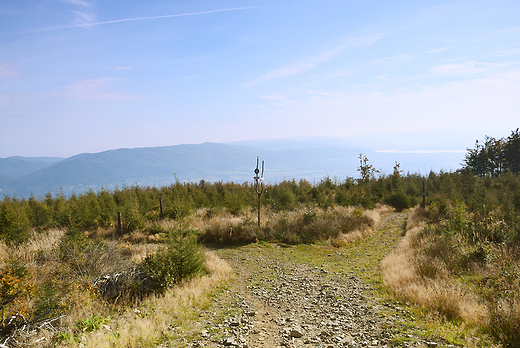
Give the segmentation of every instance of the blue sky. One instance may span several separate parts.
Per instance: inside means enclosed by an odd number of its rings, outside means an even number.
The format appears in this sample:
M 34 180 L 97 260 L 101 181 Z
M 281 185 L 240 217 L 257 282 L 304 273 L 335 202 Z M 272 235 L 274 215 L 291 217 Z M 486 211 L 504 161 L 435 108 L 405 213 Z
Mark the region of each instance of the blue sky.
M 520 1 L 394 1 L 342 0 L 304 1 L 290 0 L 182 1 L 0 0 L 0 156 L 69 156 L 84 152 L 96 152 L 117 148 L 173 145 L 182 143 L 225 142 L 249 139 L 312 136 L 397 139 L 397 143 L 381 144 L 381 150 L 420 147 L 417 139 L 439 145 L 439 149 L 463 150 L 485 135 L 501 137 L 520 126 Z

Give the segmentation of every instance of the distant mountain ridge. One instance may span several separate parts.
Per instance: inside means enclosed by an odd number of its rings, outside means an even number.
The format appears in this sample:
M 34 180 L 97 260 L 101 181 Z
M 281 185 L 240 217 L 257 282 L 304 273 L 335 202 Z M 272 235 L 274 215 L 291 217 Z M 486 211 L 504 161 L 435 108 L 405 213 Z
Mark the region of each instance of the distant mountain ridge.
M 28 157 L 15 156 L 11 157 L 5 158 L 0 158 L 0 176 L 11 177 L 15 177 L 31 173 L 49 166 L 54 164 L 64 159 L 59 157 Z
M 265 177 L 267 181 L 280 181 L 286 179 L 305 179 L 311 182 L 320 180 L 328 176 L 342 180 L 348 176 L 358 177 L 359 153 L 364 153 L 373 165 L 384 173 L 391 173 L 395 162 L 399 162 L 404 171 L 427 173 L 431 170 L 453 170 L 458 168 L 464 154 L 458 153 L 388 153 L 369 151 L 346 147 L 333 147 L 322 144 L 274 140 L 273 141 L 253 142 L 255 146 L 215 143 L 191 144 L 170 146 L 111 150 L 98 153 L 84 153 L 64 159 L 60 158 L 38 158 L 18 157 L 0 158 L 0 194 L 12 197 L 41 197 L 48 193 L 55 194 L 61 190 L 64 194 L 81 193 L 89 189 L 96 191 L 102 188 L 111 190 L 124 185 L 159 186 L 169 185 L 177 180 L 181 182 L 216 181 L 232 181 L 240 183 L 253 180 L 257 156 L 266 163 Z

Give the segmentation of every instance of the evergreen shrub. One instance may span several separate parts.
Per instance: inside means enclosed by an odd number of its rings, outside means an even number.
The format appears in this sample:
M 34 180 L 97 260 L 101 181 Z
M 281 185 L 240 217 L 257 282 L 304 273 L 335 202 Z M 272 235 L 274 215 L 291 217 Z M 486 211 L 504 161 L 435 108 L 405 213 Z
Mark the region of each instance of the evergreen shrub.
M 201 274 L 205 272 L 204 265 L 205 259 L 202 250 L 197 242 L 197 236 L 195 231 L 189 230 L 181 227 L 176 229 L 170 229 L 168 232 L 166 245 L 156 253 L 148 256 L 144 259 L 141 265 L 144 272 L 148 274 L 154 283 L 155 290 L 159 292 L 163 292 L 173 285 L 193 276 Z

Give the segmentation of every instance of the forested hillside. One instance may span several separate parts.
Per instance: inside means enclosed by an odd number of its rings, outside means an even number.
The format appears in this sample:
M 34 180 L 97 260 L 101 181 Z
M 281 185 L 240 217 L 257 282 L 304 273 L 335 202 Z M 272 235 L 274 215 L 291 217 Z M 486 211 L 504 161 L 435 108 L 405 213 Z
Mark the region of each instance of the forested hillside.
M 113 190 L 117 187 L 126 186 L 167 186 L 178 181 L 183 182 L 216 181 L 242 183 L 252 179 L 255 158 L 259 155 L 266 161 L 268 170 L 267 180 L 277 182 L 293 178 L 304 178 L 310 182 L 321 181 L 325 176 L 343 178 L 356 175 L 359 152 L 364 152 L 383 173 L 391 173 L 396 161 L 412 173 L 428 173 L 431 169 L 435 171 L 457 169 L 464 154 L 455 152 L 396 153 L 365 151 L 349 147 L 327 147 L 317 144 L 298 143 L 298 148 L 292 148 L 291 143 L 272 141 L 264 141 L 260 147 L 211 143 L 144 148 L 119 149 L 95 153 L 85 153 L 65 159 L 29 158 L 10 157 L 0 160 L 0 197 L 7 196 L 27 199 L 32 195 L 37 198 L 42 198 L 48 193 L 55 195 L 61 193 L 68 197 L 73 193 L 82 194 L 90 189 L 96 192 L 100 190 Z

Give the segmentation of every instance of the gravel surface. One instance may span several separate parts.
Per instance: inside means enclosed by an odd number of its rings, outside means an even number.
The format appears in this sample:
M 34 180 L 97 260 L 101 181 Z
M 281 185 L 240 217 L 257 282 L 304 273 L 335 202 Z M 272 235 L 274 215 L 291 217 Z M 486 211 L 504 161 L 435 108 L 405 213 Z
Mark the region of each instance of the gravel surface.
M 417 330 L 409 325 L 413 319 L 412 314 L 398 302 L 374 297 L 376 284 L 361 279 L 363 269 L 354 273 L 352 264 L 356 262 L 355 256 L 345 252 L 349 247 L 342 249 L 329 249 L 336 263 L 334 272 L 327 269 L 326 263 L 321 267 L 306 264 L 291 256 L 291 249 L 272 246 L 262 248 L 249 246 L 229 249 L 219 251 L 220 256 L 226 259 L 237 273 L 236 281 L 214 299 L 214 306 L 200 314 L 200 332 L 196 340 L 188 343 L 190 347 L 387 347 L 395 346 L 408 347 L 429 347 L 448 346 L 440 341 L 417 336 Z M 377 233 L 377 243 L 391 250 L 396 244 L 407 214 L 391 214 L 383 219 Z M 374 254 L 370 260 L 372 250 L 365 250 L 363 262 L 379 267 L 380 255 Z M 341 262 L 345 262 L 345 268 L 341 270 Z M 369 243 L 362 248 L 371 248 Z M 359 248 L 355 252 L 360 255 Z

